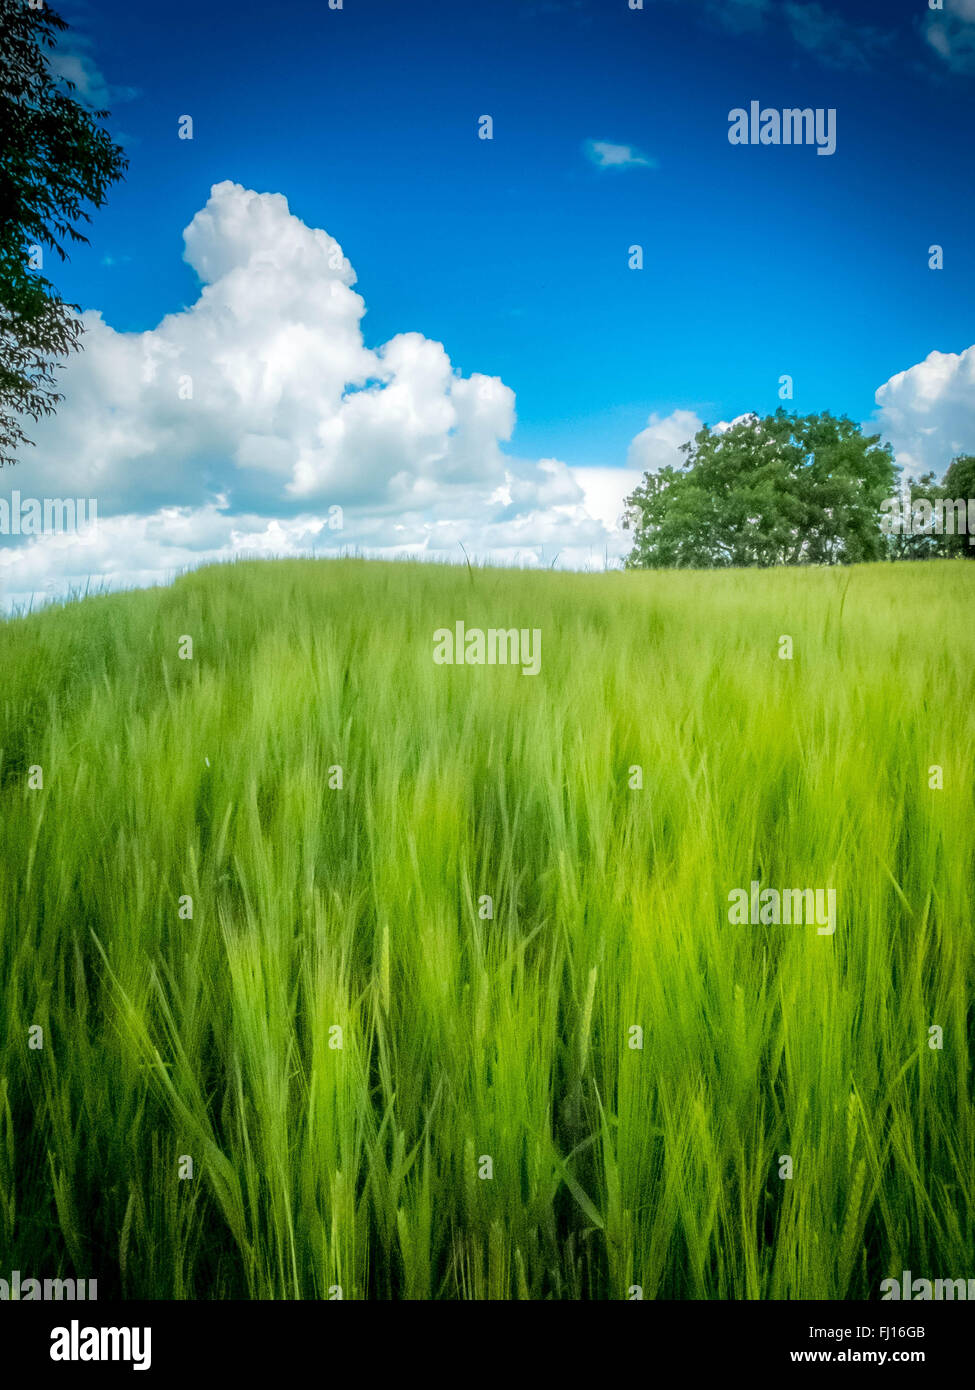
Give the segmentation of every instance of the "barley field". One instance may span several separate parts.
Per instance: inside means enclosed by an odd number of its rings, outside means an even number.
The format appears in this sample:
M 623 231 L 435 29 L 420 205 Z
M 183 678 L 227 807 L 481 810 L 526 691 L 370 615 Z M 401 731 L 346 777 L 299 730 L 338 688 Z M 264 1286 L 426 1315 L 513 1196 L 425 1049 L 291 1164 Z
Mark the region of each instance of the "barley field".
M 964 561 L 802 570 L 577 574 L 350 560 L 241 562 L 192 572 L 166 588 L 92 597 L 0 624 L 0 1271 L 97 1279 L 99 1299 L 875 1299 L 885 1276 L 968 1277 L 975 1241 L 973 930 L 975 565 Z M 457 623 L 541 631 L 541 669 L 434 664 L 433 633 Z M 836 927 L 730 922 L 729 895 L 752 884 L 836 890 Z

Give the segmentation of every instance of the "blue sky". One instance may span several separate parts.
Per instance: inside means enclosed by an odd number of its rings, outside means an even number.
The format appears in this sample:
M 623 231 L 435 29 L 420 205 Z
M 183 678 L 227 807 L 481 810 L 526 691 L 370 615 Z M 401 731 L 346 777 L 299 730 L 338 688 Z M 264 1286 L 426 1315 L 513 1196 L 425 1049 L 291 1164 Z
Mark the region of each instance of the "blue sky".
M 975 0 L 845 4 L 800 0 L 600 0 L 458 3 L 441 0 L 301 0 L 277 6 L 220 0 L 188 8 L 61 0 L 72 27 L 61 60 L 112 113 L 110 128 L 132 163 L 57 281 L 64 295 L 92 313 L 85 353 L 64 372 L 65 407 L 39 429 L 20 484 L 89 492 L 119 528 L 74 564 L 39 543 L 20 595 L 54 588 L 86 571 L 142 583 L 177 565 L 251 549 L 299 550 L 334 500 L 347 507 L 343 543 L 397 554 L 413 546 L 455 556 L 459 547 L 521 563 L 625 553 L 617 512 L 641 469 L 660 466 L 695 428 L 778 407 L 780 377 L 793 377 L 795 410 L 841 412 L 882 429 L 908 471 L 944 470 L 954 450 L 975 450 L 975 267 L 972 254 Z M 729 112 L 755 100 L 766 108 L 836 108 L 837 148 L 729 144 Z M 312 228 L 328 233 L 354 268 L 331 286 Z M 173 403 L 182 378 L 196 380 L 192 409 Z M 944 269 L 928 268 L 930 245 L 944 246 Z M 478 139 L 480 116 L 493 117 L 493 140 Z M 193 140 L 177 138 L 182 115 L 193 116 Z M 629 268 L 630 246 L 642 246 L 643 270 Z
M 145 329 L 196 295 L 194 277 L 181 260 L 180 234 L 215 182 L 229 178 L 258 191 L 283 191 L 296 215 L 336 236 L 354 263 L 369 308 L 363 331 L 372 344 L 408 328 L 445 342 L 457 367 L 499 374 L 518 394 L 517 449 L 590 465 L 618 463 L 650 412 L 685 406 L 709 421 L 776 408 L 779 375 L 795 377 L 795 407 L 869 415 L 877 386 L 934 350 L 959 352 L 972 342 L 975 88 L 969 74 L 953 71 L 923 38 L 923 6 L 868 3 L 822 10 L 821 41 L 804 48 L 779 4 L 763 24 L 737 32 L 698 5 L 649 0 L 641 13 L 618 3 L 465 4 L 348 0 L 340 12 L 303 0 L 278 7 L 217 1 L 185 11 L 104 0 L 77 12 L 108 82 L 140 94 L 115 106 L 113 129 L 122 132 L 132 163 L 127 179 L 96 219 L 91 250 L 76 252 L 63 289 L 122 329 Z M 767 106 L 836 107 L 838 142 L 832 158 L 804 148 L 734 148 L 727 143 L 728 111 L 756 97 Z M 596 168 L 581 152 L 587 138 L 631 145 L 657 161 L 657 167 Z M 194 115 L 194 141 L 175 140 L 177 116 Z M 475 139 L 476 118 L 494 116 L 494 141 Z M 945 245 L 945 270 L 928 270 L 927 247 Z M 628 269 L 627 248 L 644 246 L 644 271 Z

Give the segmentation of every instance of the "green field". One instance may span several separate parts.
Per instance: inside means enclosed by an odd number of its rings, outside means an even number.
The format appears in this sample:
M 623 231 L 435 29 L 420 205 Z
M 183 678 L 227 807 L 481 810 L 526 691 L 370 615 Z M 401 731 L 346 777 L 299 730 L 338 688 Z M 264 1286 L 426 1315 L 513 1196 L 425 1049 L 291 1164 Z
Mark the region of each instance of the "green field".
M 163 589 L 94 597 L 0 625 L 0 1275 L 97 1277 L 99 1298 L 329 1298 L 446 1299 L 644 1298 L 878 1298 L 881 1278 L 975 1276 L 973 809 L 975 564 L 959 561 L 826 569 L 588 575 L 345 560 L 248 562 L 195 571 Z M 542 668 L 434 665 L 433 631 L 456 623 L 542 631 Z M 730 923 L 729 893 L 750 885 L 836 890 L 837 928 Z M 779 659 L 779 636 L 793 637 L 793 660 Z

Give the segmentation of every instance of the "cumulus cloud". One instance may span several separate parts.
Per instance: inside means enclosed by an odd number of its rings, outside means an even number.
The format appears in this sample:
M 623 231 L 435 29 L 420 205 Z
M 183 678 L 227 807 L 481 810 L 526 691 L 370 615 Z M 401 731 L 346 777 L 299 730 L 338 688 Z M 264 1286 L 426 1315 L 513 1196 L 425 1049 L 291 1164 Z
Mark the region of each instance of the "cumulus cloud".
M 925 38 L 930 47 L 953 71 L 965 74 L 975 72 L 975 0 L 944 0 L 944 9 L 929 12 L 926 17 Z
M 62 379 L 65 399 L 57 414 L 29 428 L 37 446 L 10 480 L 25 496 L 95 498 L 99 530 L 86 544 L 71 536 L 6 537 L 0 556 L 8 603 L 88 582 L 142 583 L 168 579 L 178 567 L 242 553 L 293 554 L 355 548 L 366 553 L 460 555 L 460 544 L 485 559 L 541 564 L 557 549 L 566 563 L 588 563 L 590 551 L 622 553 L 624 541 L 587 508 L 584 489 L 564 462 L 520 460 L 503 451 L 515 424 L 515 395 L 500 379 L 477 373 L 464 377 L 453 367 L 443 345 L 408 331 L 375 348 L 367 347 L 360 327 L 365 308 L 351 264 L 336 239 L 293 216 L 284 197 L 220 182 L 184 232 L 185 258 L 203 283 L 198 300 L 144 332 L 117 333 L 96 310 L 85 313 L 84 351 L 69 362 Z M 341 508 L 342 530 L 328 526 L 334 507 Z
M 912 477 L 931 470 L 940 478 L 954 457 L 961 453 L 975 453 L 975 348 L 974 344 L 959 354 L 934 351 L 922 362 L 892 377 L 875 392 L 878 411 L 871 427 L 879 431 L 894 447 L 897 461 Z
M 640 472 L 656 472 L 664 466 L 681 467 L 686 460 L 680 449 L 683 444 L 693 439 L 697 432 L 703 428 L 703 421 L 693 412 L 685 410 L 677 410 L 664 417 L 652 412 L 645 428 L 634 438 L 629 447 L 627 462 L 629 468 Z
M 572 472 L 583 491 L 585 507 L 589 514 L 601 521 L 611 534 L 622 527 L 625 498 L 630 495 L 642 480 L 643 470 L 638 468 L 598 467 L 575 467 Z
M 721 434 L 728 432 L 737 426 L 747 423 L 751 424 L 754 429 L 761 425 L 761 418 L 756 412 L 746 412 L 728 421 L 720 421 L 713 428 L 713 432 Z
M 164 583 L 182 568 L 241 555 L 361 554 L 459 559 L 463 552 L 498 563 L 597 566 L 626 554 L 632 540 L 619 526 L 624 500 L 646 472 L 684 462 L 679 448 L 703 427 L 693 410 L 652 415 L 630 444 L 624 467 L 571 468 L 557 458 L 521 459 L 506 451 L 515 425 L 515 395 L 497 376 L 459 374 L 441 343 L 407 331 L 374 348 L 366 344 L 361 325 L 365 307 L 350 260 L 334 237 L 295 218 L 281 194 L 258 194 L 227 181 L 217 185 L 185 231 L 185 257 L 202 281 L 197 301 L 144 332 L 117 333 L 95 310 L 86 313 L 85 351 L 70 360 L 61 379 L 66 397 L 56 415 L 29 426 L 37 447 L 3 479 L 0 497 L 95 498 L 99 522 L 94 534 L 4 535 L 0 540 L 0 595 L 9 607 L 78 588 Z M 975 346 L 960 354 L 936 352 L 879 388 L 874 422 L 910 472 L 943 471 L 956 453 L 975 450 Z

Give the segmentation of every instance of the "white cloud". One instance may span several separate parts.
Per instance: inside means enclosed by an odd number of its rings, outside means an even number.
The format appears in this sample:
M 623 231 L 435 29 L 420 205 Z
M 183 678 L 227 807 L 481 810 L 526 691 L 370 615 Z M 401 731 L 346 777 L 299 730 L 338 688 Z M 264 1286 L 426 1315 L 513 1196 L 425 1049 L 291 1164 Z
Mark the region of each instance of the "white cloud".
M 631 443 L 624 468 L 571 468 L 557 459 L 524 460 L 503 451 L 515 423 L 515 394 L 497 377 L 458 374 L 443 345 L 410 331 L 372 349 L 360 330 L 365 306 L 351 265 L 335 239 L 293 217 L 284 198 L 221 183 L 185 231 L 186 258 L 204 283 L 197 301 L 146 332 L 116 333 L 97 312 L 88 312 L 85 350 L 70 361 L 61 378 L 66 397 L 56 415 L 29 427 L 37 446 L 3 480 L 3 496 L 18 488 L 27 498 L 96 498 L 100 525 L 90 541 L 67 535 L 0 539 L 0 591 L 10 605 L 86 587 L 163 583 L 181 568 L 240 555 L 334 554 L 346 549 L 380 557 L 407 554 L 461 560 L 461 543 L 472 557 L 502 563 L 595 567 L 626 554 L 632 538 L 618 527 L 624 500 L 646 472 L 685 461 L 679 448 L 703 427 L 695 411 L 653 414 Z M 884 433 L 909 471 L 944 471 L 954 454 L 975 450 L 975 346 L 960 354 L 939 353 L 891 378 L 876 394 L 878 413 L 868 428 Z M 343 510 L 342 530 L 328 525 L 333 504 Z
M 761 417 L 753 412 L 746 412 L 728 421 L 720 421 L 713 428 L 713 432 L 722 434 L 741 424 L 748 422 L 752 423 L 753 427 L 758 427 L 761 422 Z
M 640 472 L 656 472 L 664 466 L 681 467 L 686 458 L 680 451 L 680 446 L 693 439 L 696 433 L 703 427 L 703 423 L 693 411 L 676 410 L 665 418 L 652 412 L 645 428 L 632 441 L 629 448 L 627 461 L 629 468 Z
M 588 159 L 598 167 L 603 168 L 656 167 L 656 162 L 631 146 L 590 139 L 584 142 L 583 149 Z
M 963 74 L 975 72 L 975 0 L 945 0 L 943 11 L 929 11 L 926 17 L 925 36 L 929 45 L 952 70 Z
M 61 380 L 65 399 L 56 415 L 28 428 L 36 443 L 9 482 L 26 496 L 96 498 L 99 530 L 88 544 L 66 535 L 5 541 L 0 548 L 0 583 L 6 581 L 7 603 L 100 581 L 120 584 L 160 582 L 184 566 L 243 553 L 331 553 L 353 547 L 370 554 L 422 553 L 460 558 L 460 544 L 484 559 L 522 563 L 589 563 L 590 552 L 622 554 L 626 541 L 586 506 L 586 491 L 564 462 L 519 460 L 502 451 L 515 423 L 515 395 L 500 379 L 477 373 L 464 377 L 453 368 L 443 345 L 408 331 L 373 350 L 365 345 L 360 325 L 365 308 L 351 265 L 335 239 L 293 217 L 283 195 L 254 193 L 227 181 L 216 186 L 185 232 L 185 257 L 204 283 L 198 300 L 147 332 L 117 333 L 96 311 L 87 312 L 84 351 L 70 360 Z M 324 522 L 332 505 L 343 507 L 344 529 L 331 532 Z
M 954 457 L 961 453 L 975 453 L 975 348 L 974 344 L 959 354 L 934 351 L 922 362 L 892 377 L 875 392 L 878 411 L 869 427 L 880 432 L 894 447 L 897 461 L 912 476 L 931 470 L 940 478 Z
M 617 531 L 620 527 L 624 510 L 624 499 L 633 492 L 642 479 L 643 473 L 640 468 L 590 467 L 575 467 L 572 472 L 583 491 L 586 510 L 605 525 L 609 531 Z M 631 543 L 624 548 L 631 548 Z

